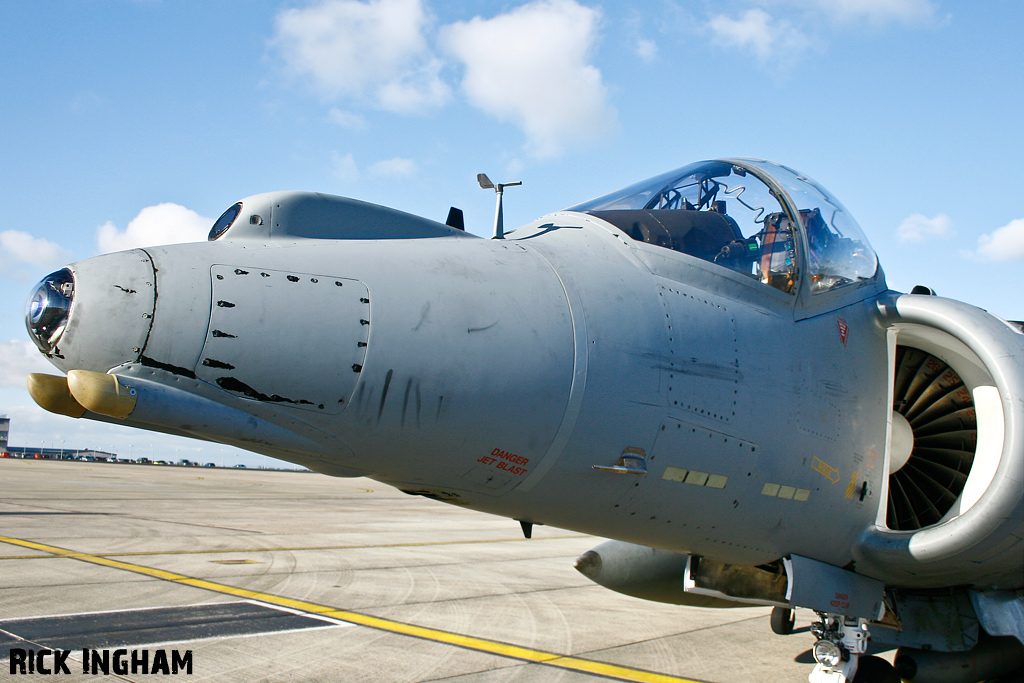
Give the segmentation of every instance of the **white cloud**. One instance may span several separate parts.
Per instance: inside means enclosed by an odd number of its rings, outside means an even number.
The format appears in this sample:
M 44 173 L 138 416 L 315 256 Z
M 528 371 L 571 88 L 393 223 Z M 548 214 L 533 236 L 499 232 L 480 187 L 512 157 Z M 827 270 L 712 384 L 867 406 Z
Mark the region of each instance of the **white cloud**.
M 295 75 L 311 78 L 316 87 L 328 96 L 368 97 L 378 106 L 387 110 L 407 112 L 438 105 L 449 99 L 449 89 L 439 76 L 442 64 L 430 51 L 424 33 L 430 23 L 421 0 L 325 0 L 307 8 L 284 10 L 276 16 L 276 35 L 272 42 Z
M 0 231 L 0 274 L 9 275 L 21 265 L 27 265 L 37 269 L 54 269 L 66 264 L 71 258 L 71 254 L 57 244 L 41 238 L 36 238 L 25 232 L 13 230 Z
M 358 131 L 366 128 L 366 122 L 364 117 L 358 114 L 342 110 L 336 108 L 332 108 L 329 113 L 330 120 L 346 129 Z
M 32 342 L 28 341 L 11 340 L 0 343 L 0 388 L 16 387 L 22 389 L 26 388 L 26 377 L 31 373 L 59 374 L 56 368 L 47 361 Z
M 510 122 L 524 129 L 533 153 L 541 158 L 557 155 L 564 147 L 597 138 L 615 128 L 616 112 L 607 101 L 607 93 L 600 71 L 588 61 L 597 40 L 599 12 L 570 0 L 536 0 L 490 19 L 477 18 L 452 24 L 442 29 L 441 40 L 448 52 L 464 65 L 462 88 L 470 103 L 502 121 Z
M 898 227 L 896 233 L 900 242 L 907 243 L 918 243 L 932 237 L 947 237 L 953 235 L 952 222 L 948 216 L 940 213 L 931 218 L 925 216 L 921 214 L 914 214 L 904 219 Z
M 1024 260 L 1024 218 L 1013 220 L 1006 225 L 997 229 L 991 233 L 983 235 L 978 239 L 977 254 L 984 259 L 992 261 L 1005 261 Z
M 335 151 L 332 151 L 331 156 L 334 169 L 334 175 L 337 180 L 343 184 L 348 184 L 357 181 L 361 175 L 352 153 L 342 155 Z
M 204 217 L 185 207 L 170 202 L 143 208 L 135 219 L 131 220 L 123 233 L 110 221 L 97 228 L 97 244 L 101 254 L 141 247 L 177 243 L 205 241 L 214 219 Z
M 762 62 L 776 62 L 782 65 L 791 63 L 811 47 L 811 40 L 788 20 L 774 18 L 763 9 L 754 8 L 746 11 L 737 20 L 724 14 L 712 17 L 707 24 L 714 35 L 717 42 L 727 47 L 734 47 L 750 51 Z
M 859 20 L 863 19 L 876 24 L 886 24 L 892 22 L 902 23 L 907 25 L 929 21 L 934 17 L 935 9 L 932 0 L 814 0 L 820 9 L 833 18 L 842 21 Z
M 398 158 L 378 161 L 370 166 L 369 171 L 370 175 L 380 177 L 390 177 L 395 178 L 412 176 L 416 171 L 417 167 L 416 162 L 410 159 Z
M 656 59 L 658 51 L 658 47 L 655 41 L 647 39 L 638 39 L 636 49 L 638 55 L 644 62 L 651 62 Z

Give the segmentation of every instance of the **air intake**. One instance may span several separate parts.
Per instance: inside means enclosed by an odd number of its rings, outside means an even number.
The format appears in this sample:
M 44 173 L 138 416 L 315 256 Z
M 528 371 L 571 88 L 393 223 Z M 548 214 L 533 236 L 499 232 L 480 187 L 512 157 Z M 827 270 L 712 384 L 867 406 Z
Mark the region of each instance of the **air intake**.
M 894 585 L 934 588 L 956 584 L 994 585 L 992 576 L 1006 577 L 1007 586 L 1020 577 L 1020 555 L 1013 540 L 1024 538 L 1024 492 L 1019 477 L 1024 467 L 1024 336 L 1016 327 L 973 306 L 940 297 L 892 293 L 878 301 L 879 325 L 886 330 L 893 350 L 892 438 L 886 446 L 889 480 L 886 521 L 870 525 L 852 548 L 858 572 Z
M 912 453 L 904 466 L 890 475 L 887 520 L 889 529 L 909 531 L 936 524 L 948 513 L 962 492 L 974 460 L 977 441 L 977 419 L 971 392 L 953 368 L 935 356 L 912 347 L 898 346 L 896 350 L 896 367 L 892 408 L 905 417 L 913 432 L 914 442 Z

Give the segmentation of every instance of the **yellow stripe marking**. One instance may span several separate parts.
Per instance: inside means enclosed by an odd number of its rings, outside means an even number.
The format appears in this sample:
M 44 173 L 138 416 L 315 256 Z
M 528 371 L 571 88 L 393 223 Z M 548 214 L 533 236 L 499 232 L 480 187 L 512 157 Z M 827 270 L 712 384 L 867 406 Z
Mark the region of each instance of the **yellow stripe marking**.
M 323 550 L 343 550 L 410 547 L 513 542 L 526 542 L 528 539 L 520 538 L 504 538 L 500 539 L 483 539 L 385 544 L 318 546 L 263 548 L 221 549 L 173 550 L 107 553 L 95 553 L 94 557 L 125 557 L 171 555 L 259 553 L 274 552 L 289 552 Z M 585 538 L 591 537 L 584 535 L 573 535 L 569 536 L 548 536 L 528 540 L 533 543 L 545 540 L 561 540 Z M 31 556 L 0 556 L 0 560 L 53 559 L 53 555 L 33 555 Z
M 245 589 L 145 566 L 26 540 L 0 536 L 0 542 L 47 553 L 62 558 L 78 560 L 219 593 L 257 601 L 307 613 L 319 615 L 389 632 L 456 646 L 481 652 L 564 669 L 642 683 L 700 683 L 693 680 L 547 652 L 486 639 L 418 626 L 303 601 Z
M 847 488 L 845 492 L 845 496 L 847 499 L 851 499 L 854 497 L 856 490 L 857 480 L 859 476 L 859 471 L 854 471 L 849 481 Z

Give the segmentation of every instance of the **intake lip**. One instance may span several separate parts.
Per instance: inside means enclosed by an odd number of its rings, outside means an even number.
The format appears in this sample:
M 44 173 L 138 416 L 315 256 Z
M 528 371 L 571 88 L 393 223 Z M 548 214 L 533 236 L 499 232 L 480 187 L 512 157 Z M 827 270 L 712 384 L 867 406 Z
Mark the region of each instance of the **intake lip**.
M 27 301 L 26 310 L 26 326 L 33 341 L 42 352 L 48 354 L 52 352 L 66 327 L 74 297 L 74 277 L 70 270 L 66 268 L 50 274 L 41 280 Z

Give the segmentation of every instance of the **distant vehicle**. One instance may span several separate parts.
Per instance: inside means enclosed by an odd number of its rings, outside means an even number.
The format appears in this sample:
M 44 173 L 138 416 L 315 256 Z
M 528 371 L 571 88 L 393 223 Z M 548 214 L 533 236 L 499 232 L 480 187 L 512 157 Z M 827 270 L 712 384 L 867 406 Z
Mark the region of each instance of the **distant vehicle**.
M 142 464 L 151 464 L 151 462 L 148 458 L 142 457 L 135 459 L 135 463 Z
M 206 463 L 202 466 L 207 467 L 216 467 L 215 463 L 209 462 L 210 463 Z
M 0 458 L 11 458 L 14 456 L 10 453 L 6 452 L 0 452 Z
M 155 464 L 158 465 L 166 465 L 171 464 L 166 461 L 162 460 L 157 460 L 152 462 Z
M 233 467 L 238 468 L 245 468 L 247 467 L 243 464 L 237 464 Z

